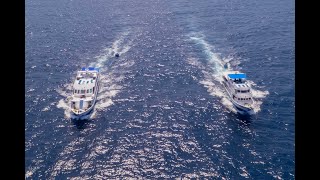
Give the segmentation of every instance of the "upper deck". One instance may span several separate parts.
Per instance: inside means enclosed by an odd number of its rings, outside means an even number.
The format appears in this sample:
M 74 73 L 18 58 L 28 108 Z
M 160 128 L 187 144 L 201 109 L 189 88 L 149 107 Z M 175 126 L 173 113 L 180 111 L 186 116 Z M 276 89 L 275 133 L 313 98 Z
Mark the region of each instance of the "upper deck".
M 78 71 L 77 74 L 76 78 L 73 85 L 73 91 L 74 95 L 80 96 L 81 95 L 89 95 L 94 94 L 97 79 L 99 70 L 96 68 L 82 68 L 81 71 Z

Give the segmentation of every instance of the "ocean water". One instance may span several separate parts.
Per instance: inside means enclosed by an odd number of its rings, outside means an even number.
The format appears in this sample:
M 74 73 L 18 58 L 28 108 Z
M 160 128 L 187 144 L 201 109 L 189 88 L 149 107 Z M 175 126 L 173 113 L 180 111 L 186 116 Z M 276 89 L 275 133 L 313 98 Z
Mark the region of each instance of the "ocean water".
M 105 0 L 27 0 L 25 5 L 25 179 L 295 179 L 295 50 L 294 27 L 295 6 L 294 1 L 203 0 L 195 1 L 170 0 L 136 1 L 124 0 L 115 1 Z M 82 66 L 99 66 L 101 70 L 101 86 L 94 111 L 83 121 L 71 120 L 68 99 L 76 73 Z M 246 72 L 256 100 L 255 114 L 250 116 L 241 116 L 236 113 L 220 82 L 223 68 L 222 63 L 230 62 L 232 70 Z M 119 58 L 113 57 L 116 52 L 120 54 Z

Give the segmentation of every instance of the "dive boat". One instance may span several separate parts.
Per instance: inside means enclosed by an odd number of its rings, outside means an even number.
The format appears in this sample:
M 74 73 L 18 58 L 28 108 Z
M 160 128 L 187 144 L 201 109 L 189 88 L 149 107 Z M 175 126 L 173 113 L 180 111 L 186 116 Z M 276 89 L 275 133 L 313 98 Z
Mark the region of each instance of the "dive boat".
M 234 106 L 240 114 L 252 114 L 254 113 L 253 108 L 254 101 L 252 96 L 251 89 L 247 81 L 246 80 L 246 75 L 245 73 L 241 73 L 238 71 L 228 71 L 223 74 L 223 79 L 222 83 L 224 86 L 230 99 Z
M 88 68 L 83 67 L 80 71 L 77 72 L 76 78 L 73 85 L 73 89 L 71 101 L 71 108 L 72 114 L 76 117 L 81 117 L 90 113 L 94 106 L 97 98 L 98 89 L 99 73 L 99 68 L 92 67 L 88 67 Z

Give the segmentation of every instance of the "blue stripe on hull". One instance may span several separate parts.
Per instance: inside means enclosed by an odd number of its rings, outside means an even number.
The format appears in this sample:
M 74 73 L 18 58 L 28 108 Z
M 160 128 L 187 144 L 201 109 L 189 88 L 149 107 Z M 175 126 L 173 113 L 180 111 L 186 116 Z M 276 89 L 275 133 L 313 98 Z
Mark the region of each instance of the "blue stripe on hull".
M 239 107 L 238 106 L 234 105 L 239 113 L 243 113 L 250 114 L 252 111 L 252 109 L 247 109 L 249 108 L 244 109 Z

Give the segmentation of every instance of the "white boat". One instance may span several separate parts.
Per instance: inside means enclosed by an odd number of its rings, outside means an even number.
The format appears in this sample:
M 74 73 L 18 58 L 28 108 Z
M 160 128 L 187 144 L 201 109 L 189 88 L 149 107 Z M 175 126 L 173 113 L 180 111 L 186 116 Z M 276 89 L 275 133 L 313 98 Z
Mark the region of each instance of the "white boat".
M 90 113 L 94 106 L 96 102 L 98 90 L 99 88 L 98 84 L 99 80 L 99 68 L 92 67 L 84 68 L 77 72 L 77 75 L 73 85 L 73 90 L 71 100 L 71 108 L 72 114 L 76 117 L 81 117 Z
M 240 114 L 253 114 L 254 112 L 253 110 L 254 100 L 251 92 L 251 88 L 246 80 L 246 75 L 245 73 L 241 73 L 238 71 L 228 71 L 223 74 L 223 79 L 222 83 L 224 86 L 230 99 L 234 106 Z

